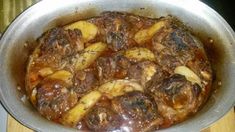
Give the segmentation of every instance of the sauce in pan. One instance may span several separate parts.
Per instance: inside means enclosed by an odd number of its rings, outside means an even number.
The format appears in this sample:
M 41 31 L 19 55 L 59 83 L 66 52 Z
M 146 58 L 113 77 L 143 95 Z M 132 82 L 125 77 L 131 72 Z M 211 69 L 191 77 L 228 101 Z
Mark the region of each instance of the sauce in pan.
M 197 112 L 207 99 L 211 91 L 212 75 L 211 65 L 205 52 L 203 45 L 187 29 L 184 25 L 175 18 L 170 16 L 153 19 L 139 16 L 127 13 L 113 12 L 103 12 L 100 16 L 78 21 L 74 23 L 60 27 L 54 28 L 46 32 L 37 40 L 38 46 L 31 55 L 27 69 L 26 80 L 26 90 L 31 102 L 41 115 L 53 121 L 82 130 L 99 131 L 149 131 L 169 127 L 174 124 L 181 122 Z

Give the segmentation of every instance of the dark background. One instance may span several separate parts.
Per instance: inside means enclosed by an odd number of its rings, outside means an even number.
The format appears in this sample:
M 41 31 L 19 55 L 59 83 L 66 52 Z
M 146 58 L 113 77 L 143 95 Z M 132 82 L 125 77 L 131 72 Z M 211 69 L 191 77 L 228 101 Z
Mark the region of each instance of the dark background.
M 222 15 L 225 20 L 230 24 L 234 31 L 235 31 L 235 0 L 203 0 L 201 1 L 205 3 L 215 10 L 221 15 Z

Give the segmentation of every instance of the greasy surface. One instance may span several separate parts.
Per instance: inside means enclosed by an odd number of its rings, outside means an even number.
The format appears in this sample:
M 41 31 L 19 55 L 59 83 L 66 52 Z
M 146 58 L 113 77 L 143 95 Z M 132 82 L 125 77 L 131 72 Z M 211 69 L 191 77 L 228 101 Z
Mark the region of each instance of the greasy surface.
M 102 131 L 116 130 L 149 131 L 171 126 L 176 123 L 183 121 L 191 115 L 195 114 L 206 100 L 209 95 L 212 78 L 212 73 L 210 65 L 203 48 L 203 45 L 190 34 L 180 22 L 170 16 L 157 19 L 153 19 L 145 18 L 124 13 L 110 12 L 106 12 L 97 17 L 86 20 L 98 27 L 98 32 L 95 37 L 87 42 L 84 41 L 82 32 L 78 29 L 70 29 L 66 30 L 61 27 L 55 28 L 45 33 L 37 41 L 39 46 L 30 57 L 26 79 L 27 92 L 33 105 L 37 108 L 40 114 L 51 120 L 62 123 L 61 119 L 69 110 L 73 108 L 82 97 L 92 91 L 99 88 L 99 86 L 110 81 L 121 79 L 126 79 L 140 84 L 144 91 L 127 90 L 131 87 L 126 85 L 124 95 L 109 97 L 104 93 L 94 106 L 89 110 L 83 118 L 75 123 L 75 128 L 80 129 Z M 76 59 L 84 52 L 84 49 L 97 42 L 103 42 L 108 46 L 97 59 L 86 68 L 81 70 L 75 70 Z M 197 75 L 200 79 L 201 84 L 193 83 L 183 75 L 175 74 L 174 71 L 177 66 L 186 66 Z M 148 35 L 146 40 L 137 41 L 139 31 Z M 55 72 L 63 70 L 67 72 L 59 77 L 51 77 Z M 134 49 L 140 49 L 139 54 L 134 53 L 134 57 L 129 55 L 133 53 Z M 154 25 L 159 22 L 164 22 L 163 26 Z M 154 31 L 152 29 L 153 25 L 157 26 L 158 30 Z

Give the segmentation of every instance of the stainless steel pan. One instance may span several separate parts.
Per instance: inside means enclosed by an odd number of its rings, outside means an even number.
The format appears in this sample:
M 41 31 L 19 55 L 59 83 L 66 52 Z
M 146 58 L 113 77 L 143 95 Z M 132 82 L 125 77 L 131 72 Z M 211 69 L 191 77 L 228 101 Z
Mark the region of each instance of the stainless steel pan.
M 34 5 L 25 11 L 15 19 L 4 33 L 0 42 L 0 98 L 2 103 L 9 113 L 19 121 L 26 126 L 37 131 L 53 131 L 57 132 L 62 131 L 75 131 L 75 130 L 46 120 L 38 114 L 27 100 L 24 104 L 21 100 L 23 95 L 17 90 L 17 86 L 21 86 L 23 88 L 26 63 L 28 58 L 29 48 L 25 48 L 25 42 L 34 40 L 42 34 L 46 30 L 54 26 L 71 22 L 80 18 L 89 17 L 96 15 L 103 11 L 126 11 L 145 16 L 154 17 L 164 16 L 169 14 L 175 16 L 185 23 L 187 26 L 191 27 L 194 34 L 198 35 L 201 39 L 206 40 L 213 37 L 214 45 L 208 45 L 214 49 L 211 55 L 215 57 L 212 62 L 216 70 L 215 74 L 217 79 L 214 83 L 213 87 L 218 88 L 216 93 L 211 96 L 203 108 L 193 117 L 179 124 L 161 131 L 198 131 L 208 126 L 223 116 L 227 111 L 231 109 L 235 101 L 235 35 L 231 28 L 223 18 L 213 10 L 201 2 L 196 0 L 115 0 L 68 0 L 64 1 L 58 0 L 45 0 Z M 221 86 L 218 85 L 218 81 L 221 81 Z M 34 47 L 34 45 L 29 45 L 29 47 Z

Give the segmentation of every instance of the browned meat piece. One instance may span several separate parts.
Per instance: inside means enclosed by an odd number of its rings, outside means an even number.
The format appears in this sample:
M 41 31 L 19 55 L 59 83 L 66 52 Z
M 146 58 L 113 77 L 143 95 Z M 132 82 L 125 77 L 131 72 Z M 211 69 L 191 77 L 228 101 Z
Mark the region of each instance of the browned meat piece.
M 126 49 L 127 47 L 130 43 L 134 43 L 133 39 L 132 41 L 130 36 L 131 24 L 127 21 L 125 20 L 125 16 L 121 15 L 123 14 L 115 13 L 117 14 L 113 13 L 106 12 L 108 13 L 104 13 L 102 17 L 100 19 L 102 20 L 102 24 L 99 23 L 98 26 L 103 26 L 104 31 L 103 31 L 105 38 L 104 38 L 107 43 L 112 50 L 114 51 L 118 51 L 122 49 Z M 133 31 L 132 34 L 133 36 Z M 96 19 L 95 21 L 97 21 Z
M 81 31 L 76 29 L 74 30 L 65 30 L 62 28 L 54 28 L 48 32 L 41 38 L 39 39 L 39 43 L 41 46 L 40 48 L 42 52 L 41 54 L 43 54 L 50 53 L 48 54 L 54 53 L 52 54 L 57 53 L 63 56 L 69 56 L 74 53 L 80 50 L 84 49 L 84 45 L 81 38 L 82 36 Z
M 122 79 L 126 77 L 128 71 L 127 71 L 131 64 L 130 64 L 129 60 L 122 56 L 118 55 L 114 56 L 108 57 L 100 57 L 97 61 L 96 66 L 98 74 L 99 79 L 101 84 L 104 82 L 106 82 L 114 78 L 117 79 Z
M 115 75 L 115 78 L 120 79 L 124 79 L 127 75 L 128 71 L 128 67 L 129 68 L 131 64 L 129 60 L 123 56 L 121 56 L 117 55 L 116 57 L 115 55 L 116 64 L 117 62 L 117 67 Z
M 128 77 L 131 79 L 135 79 L 141 81 L 141 78 L 143 69 L 140 64 L 136 63 L 138 64 L 132 65 L 131 66 L 128 71 Z
M 77 97 L 75 93 L 67 88 L 68 86 L 67 84 L 62 81 L 58 80 L 54 80 L 46 79 L 37 85 L 37 96 L 36 94 L 37 102 L 37 108 L 40 113 L 47 118 L 51 120 L 58 121 L 58 120 L 64 112 L 68 110 L 72 107 L 77 103 Z
M 80 30 L 74 29 L 76 30 L 65 30 L 62 28 L 53 28 L 53 29 L 46 32 L 43 36 L 38 39 L 38 45 L 39 45 L 31 57 L 31 60 L 29 61 L 32 65 L 29 66 L 28 69 L 29 78 L 27 78 L 27 83 L 28 87 L 33 87 L 43 79 L 39 74 L 39 71 L 44 68 L 49 68 L 53 71 L 59 70 L 62 69 L 67 69 L 68 71 L 72 71 L 72 67 L 73 63 L 72 60 L 75 54 L 79 51 L 84 49 L 84 45 L 81 38 L 81 34 Z M 32 89 L 27 91 L 29 92 L 27 93 L 31 94 Z
M 98 74 L 100 81 L 105 82 L 103 81 L 108 80 L 110 79 L 114 76 L 116 69 L 117 66 L 116 63 L 113 58 L 109 57 L 100 57 L 97 61 L 97 66 Z
M 117 51 L 123 49 L 126 44 L 124 43 L 126 43 L 124 39 L 126 39 L 123 37 L 125 37 L 123 33 L 119 33 L 109 32 L 107 35 L 107 40 L 106 40 L 108 44 L 112 45 L 110 46 L 112 50 Z
M 108 131 L 119 130 L 119 128 L 121 124 L 122 121 L 120 115 L 116 112 L 114 110 L 111 106 L 111 100 L 106 97 L 107 96 L 102 96 L 100 100 L 97 102 L 95 106 L 93 106 L 93 109 L 89 111 L 87 115 L 84 118 L 82 122 L 86 124 L 82 126 L 85 126 L 91 130 L 94 131 Z
M 159 78 L 164 78 L 164 75 L 161 74 L 163 73 L 161 67 L 150 61 L 144 61 L 142 62 L 138 62 L 135 64 L 131 65 L 131 66 L 128 70 L 128 75 L 129 79 L 134 79 L 138 81 L 142 86 L 145 86 L 148 82 L 148 80 L 149 82 L 156 73 Z
M 166 21 L 170 21 L 167 26 L 156 33 L 152 39 L 152 45 L 155 52 L 156 57 L 158 57 L 157 61 L 159 65 L 160 65 L 166 70 L 169 72 L 173 73 L 174 70 L 176 66 L 182 65 L 186 65 L 188 61 L 192 60 L 195 57 L 194 50 L 197 50 L 199 47 L 201 51 L 202 49 L 202 45 L 196 41 L 194 39 L 189 33 L 178 24 L 177 25 L 177 21 L 172 18 L 162 18 L 168 20 Z
M 140 92 L 134 91 L 135 92 L 130 92 L 124 95 L 114 98 L 112 101 L 113 106 L 115 110 L 116 111 L 121 115 L 124 120 L 126 120 L 126 125 L 128 125 L 130 130 L 134 131 L 137 130 L 143 130 L 141 129 L 149 125 L 149 123 L 159 118 L 160 118 L 158 111 L 157 105 L 155 104 L 154 100 L 151 96 Z M 156 126 L 160 125 L 161 122 L 159 120 L 158 124 L 153 124 Z
M 98 81 L 94 74 L 91 72 L 95 72 L 91 70 L 92 71 L 80 71 L 76 72 L 76 74 L 74 78 L 74 85 L 75 87 L 73 88 L 76 93 L 77 93 L 78 97 L 81 97 L 82 96 L 93 89 L 96 85 L 98 82 L 96 81 Z
M 104 12 L 99 18 L 95 18 L 88 20 L 100 27 L 101 31 L 101 35 L 103 39 L 100 40 L 106 41 L 110 48 L 111 49 L 114 51 L 118 51 L 124 49 L 137 45 L 135 41 L 134 42 L 133 37 L 137 31 L 141 28 L 147 27 L 153 24 L 154 22 L 154 20 L 146 18 L 141 18 L 141 17 L 126 13 L 114 12 Z M 143 21 L 146 20 L 148 21 Z
M 165 123 L 170 123 L 164 125 L 170 125 L 183 120 L 189 116 L 197 111 L 203 100 L 203 96 L 201 87 L 197 84 L 192 84 L 191 82 L 187 81 L 185 77 L 181 75 L 176 74 L 166 79 L 165 79 L 159 83 L 153 83 L 149 88 L 150 92 L 154 95 L 155 100 L 158 106 L 158 109 L 161 114 L 165 119 Z
M 95 106 L 87 115 L 85 118 L 85 121 L 87 125 L 91 130 L 96 131 L 110 131 L 118 129 L 118 126 L 119 128 L 121 121 L 120 123 L 120 118 L 118 114 L 111 109 L 111 107 L 103 106 Z

